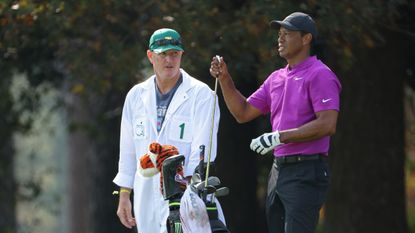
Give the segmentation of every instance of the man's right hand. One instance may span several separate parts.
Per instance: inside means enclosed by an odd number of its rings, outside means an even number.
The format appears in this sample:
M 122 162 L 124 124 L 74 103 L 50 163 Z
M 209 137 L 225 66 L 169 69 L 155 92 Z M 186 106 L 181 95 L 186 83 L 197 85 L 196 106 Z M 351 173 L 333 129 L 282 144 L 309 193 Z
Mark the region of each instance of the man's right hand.
M 218 60 L 218 56 L 214 56 L 212 59 L 211 64 L 210 70 L 209 70 L 211 75 L 216 78 L 220 80 L 220 79 L 224 79 L 225 77 L 229 77 L 229 72 L 228 74 L 227 66 L 223 59 L 223 57 L 220 57 L 220 61 Z
M 122 224 L 126 227 L 130 229 L 136 225 L 135 219 L 133 218 L 132 213 L 132 206 L 130 198 L 130 193 L 122 192 L 118 195 L 120 195 L 118 208 L 117 210 L 117 214 Z

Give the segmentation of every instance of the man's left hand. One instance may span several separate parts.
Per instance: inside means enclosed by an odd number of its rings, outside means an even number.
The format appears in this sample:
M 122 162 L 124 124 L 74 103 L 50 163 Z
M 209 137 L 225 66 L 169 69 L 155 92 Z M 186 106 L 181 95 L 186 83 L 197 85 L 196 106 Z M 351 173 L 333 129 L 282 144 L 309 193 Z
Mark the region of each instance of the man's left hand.
M 277 146 L 281 144 L 280 139 L 280 135 L 278 131 L 273 132 L 269 133 L 264 133 L 264 134 L 252 140 L 250 146 L 251 150 L 252 150 L 262 155 L 263 155 L 274 149 Z

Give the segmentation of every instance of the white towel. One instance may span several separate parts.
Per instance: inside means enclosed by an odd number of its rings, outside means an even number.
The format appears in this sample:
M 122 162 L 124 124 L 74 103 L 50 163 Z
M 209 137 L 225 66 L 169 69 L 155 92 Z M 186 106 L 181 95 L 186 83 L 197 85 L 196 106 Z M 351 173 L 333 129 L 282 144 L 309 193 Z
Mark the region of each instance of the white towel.
M 185 191 L 181 199 L 180 208 L 180 217 L 182 225 L 183 231 L 185 233 L 212 233 L 206 208 L 205 204 L 201 198 L 197 194 L 190 189 L 190 184 Z

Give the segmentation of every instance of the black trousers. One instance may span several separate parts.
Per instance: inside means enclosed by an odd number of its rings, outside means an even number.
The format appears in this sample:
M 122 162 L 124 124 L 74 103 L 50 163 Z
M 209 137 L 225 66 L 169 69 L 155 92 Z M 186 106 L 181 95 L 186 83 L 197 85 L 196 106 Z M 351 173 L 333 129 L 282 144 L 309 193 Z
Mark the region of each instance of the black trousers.
M 317 160 L 309 160 L 292 163 L 278 164 L 275 159 L 269 175 L 266 205 L 266 216 L 269 233 L 315 233 L 318 222 L 320 209 L 325 201 L 329 183 L 329 168 L 326 160 L 319 159 Z

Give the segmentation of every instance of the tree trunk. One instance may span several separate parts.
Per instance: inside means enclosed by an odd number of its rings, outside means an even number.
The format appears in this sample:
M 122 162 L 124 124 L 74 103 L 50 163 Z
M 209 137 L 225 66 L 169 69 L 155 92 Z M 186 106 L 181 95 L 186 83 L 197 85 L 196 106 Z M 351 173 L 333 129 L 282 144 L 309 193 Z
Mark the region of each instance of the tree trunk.
M 0 134 L 0 185 L 1 189 L 0 194 L 0 233 L 11 233 L 16 231 L 16 184 L 14 174 L 14 149 L 12 137 L 13 132 L 17 126 L 17 120 L 18 118 L 13 110 L 13 100 L 9 90 L 11 84 L 9 80 L 4 77 L 0 82 L 0 109 L 1 111 L 0 122 L 1 127 Z
M 119 139 L 122 105 L 127 91 L 121 93 L 116 91 L 107 93 L 105 97 L 100 96 L 105 106 L 101 106 L 97 114 L 104 115 L 104 118 L 96 117 L 95 127 L 98 135 L 93 140 L 96 152 L 91 159 L 90 173 L 92 178 L 93 185 L 91 190 L 94 200 L 92 208 L 93 228 L 93 232 L 108 233 L 116 232 L 120 233 L 127 232 L 135 232 L 135 229 L 130 230 L 122 225 L 116 214 L 119 196 L 111 194 L 114 190 L 118 190 L 118 186 L 113 183 L 112 181 L 118 171 L 119 149 Z
M 84 125 L 91 120 L 89 116 L 92 115 L 85 106 L 85 104 L 79 97 L 69 94 L 71 101 L 69 104 L 69 117 L 71 126 L 68 138 L 69 142 L 69 172 L 68 176 L 69 182 L 68 194 L 69 199 L 68 203 L 69 211 L 69 233 L 92 232 L 91 222 L 94 218 L 91 214 L 91 207 L 95 199 L 91 199 L 93 193 L 91 193 L 94 177 L 92 177 L 90 171 L 91 165 L 88 160 L 94 155 L 92 140 L 88 135 L 85 128 L 79 127 L 80 123 Z
M 12 137 L 3 138 L 3 134 L 8 130 L 6 129 L 2 133 L 2 147 L 0 151 L 0 187 L 3 189 L 0 193 L 0 233 L 10 233 L 15 232 L 16 228 L 16 209 L 15 211 L 16 203 L 16 197 L 15 199 L 16 188 L 14 176 L 13 149 L 10 138 Z M 2 125 L 7 128 L 3 123 Z
M 407 233 L 408 229 L 406 213 L 404 167 L 405 158 L 404 153 L 403 93 L 403 80 L 405 73 L 405 58 L 403 54 L 415 48 L 408 45 L 407 38 L 395 37 L 387 39 L 387 44 L 374 49 L 361 49 L 356 54 L 356 61 L 350 72 L 338 74 L 343 86 L 341 98 L 341 108 L 337 133 L 334 137 L 330 159 L 332 170 L 331 186 L 326 207 L 326 218 L 324 222 L 324 232 L 333 233 Z
M 87 232 L 98 232 L 102 233 L 123 232 L 134 232 L 126 228 L 121 224 L 116 214 L 118 202 L 118 197 L 111 194 L 118 187 L 112 181 L 116 174 L 118 166 L 120 114 L 122 107 L 119 103 L 123 103 L 124 94 L 111 92 L 103 96 L 90 97 L 88 101 L 82 100 L 78 97 L 74 97 L 70 107 L 71 111 L 70 118 L 74 125 L 73 130 L 70 136 L 70 188 L 70 233 Z

